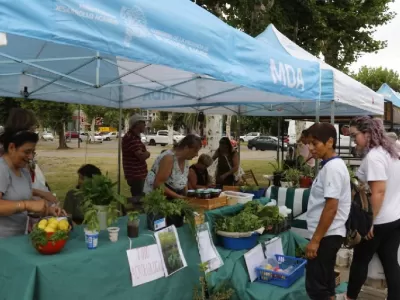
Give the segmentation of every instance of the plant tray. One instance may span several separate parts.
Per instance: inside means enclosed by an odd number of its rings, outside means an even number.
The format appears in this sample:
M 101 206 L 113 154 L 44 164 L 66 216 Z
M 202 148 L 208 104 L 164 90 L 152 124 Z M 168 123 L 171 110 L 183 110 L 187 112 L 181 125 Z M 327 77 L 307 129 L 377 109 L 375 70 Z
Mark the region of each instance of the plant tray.
M 189 198 L 189 202 L 190 201 L 192 205 L 202 208 L 205 210 L 210 210 L 225 206 L 227 205 L 227 198 L 226 196 L 222 196 L 222 197 L 213 198 L 209 199 L 191 198 Z
M 292 284 L 304 275 L 306 263 L 307 261 L 304 259 L 287 256 L 281 255 L 275 255 L 276 259 L 279 263 L 279 268 L 284 272 L 278 272 L 271 270 L 267 269 L 262 265 L 256 268 L 257 277 L 257 281 L 270 284 L 281 287 L 285 288 L 289 288 Z M 266 260 L 264 264 L 266 264 Z

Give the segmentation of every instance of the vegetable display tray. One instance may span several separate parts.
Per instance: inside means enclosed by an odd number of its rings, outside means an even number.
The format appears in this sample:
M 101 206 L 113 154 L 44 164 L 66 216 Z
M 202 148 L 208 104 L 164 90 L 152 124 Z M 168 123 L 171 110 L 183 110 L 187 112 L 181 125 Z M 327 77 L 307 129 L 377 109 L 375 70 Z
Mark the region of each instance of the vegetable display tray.
M 189 203 L 194 204 L 192 205 L 196 206 L 205 210 L 210 210 L 225 206 L 227 205 L 227 198 L 226 196 L 222 196 L 220 197 L 208 199 L 192 198 L 187 199 L 191 202 Z
M 279 255 L 274 255 L 279 264 L 279 269 L 283 271 L 278 271 L 270 270 L 266 268 L 267 261 L 262 265 L 256 268 L 257 281 L 270 284 L 281 287 L 285 288 L 289 288 L 292 284 L 304 275 L 305 268 L 307 260 L 303 259 L 289 256 Z
M 238 238 L 220 236 L 222 240 L 223 246 L 225 249 L 236 250 L 243 250 L 250 249 L 256 246 L 258 238 L 259 235 L 257 233 L 253 233 L 251 236 Z

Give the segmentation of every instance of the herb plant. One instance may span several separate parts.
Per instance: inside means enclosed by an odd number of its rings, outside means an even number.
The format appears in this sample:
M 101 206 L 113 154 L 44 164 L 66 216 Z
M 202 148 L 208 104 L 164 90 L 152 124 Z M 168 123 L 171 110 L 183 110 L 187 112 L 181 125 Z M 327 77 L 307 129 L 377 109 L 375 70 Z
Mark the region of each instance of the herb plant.
M 139 215 L 140 215 L 138 211 L 131 211 L 127 213 L 128 221 L 131 222 L 138 221 L 139 219 Z
M 238 214 L 234 216 L 226 217 L 222 217 L 216 220 L 215 227 L 216 231 L 235 232 L 247 232 L 256 230 L 262 227 L 262 221 L 255 215 L 245 211 L 243 211 Z

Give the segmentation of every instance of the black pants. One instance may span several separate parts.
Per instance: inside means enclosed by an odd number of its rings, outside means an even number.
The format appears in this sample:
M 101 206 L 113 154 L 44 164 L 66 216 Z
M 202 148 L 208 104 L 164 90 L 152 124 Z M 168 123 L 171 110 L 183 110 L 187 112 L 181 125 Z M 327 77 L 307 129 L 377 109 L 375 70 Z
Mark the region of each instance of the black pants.
M 336 261 L 336 256 L 343 242 L 343 237 L 335 235 L 336 236 L 328 236 L 323 238 L 320 243 L 316 259 L 308 260 L 307 264 L 306 275 L 306 291 L 311 300 L 326 300 L 331 299 L 332 296 L 335 296 L 335 276 L 334 269 Z
M 377 253 L 382 264 L 385 275 L 388 288 L 388 300 L 396 300 L 400 299 L 400 268 L 398 260 L 398 251 L 400 244 L 400 220 L 389 223 L 377 225 L 374 225 L 374 238 L 370 240 L 364 240 L 358 245 L 354 249 L 352 265 L 351 264 L 347 295 L 351 299 L 357 299 L 359 293 L 367 278 L 369 264 L 374 254 Z
M 127 180 L 128 185 L 130 186 L 130 190 L 132 195 L 132 197 L 136 198 L 137 197 L 141 197 L 143 194 L 144 182 L 146 181 L 143 179 L 130 179 L 132 180 Z

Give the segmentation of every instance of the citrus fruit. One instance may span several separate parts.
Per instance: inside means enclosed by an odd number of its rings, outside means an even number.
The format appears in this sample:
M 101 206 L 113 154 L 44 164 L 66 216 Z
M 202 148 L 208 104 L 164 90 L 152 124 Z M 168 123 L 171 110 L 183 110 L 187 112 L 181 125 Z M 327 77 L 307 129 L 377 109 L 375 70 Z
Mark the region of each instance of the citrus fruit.
M 43 230 L 46 232 L 51 233 L 57 231 L 52 227 L 48 226 Z
M 48 219 L 48 223 L 54 222 L 58 222 L 56 218 L 52 217 Z
M 58 224 L 58 229 L 61 230 L 67 231 L 69 229 L 69 225 L 68 221 L 64 219 L 65 220 L 61 220 Z

